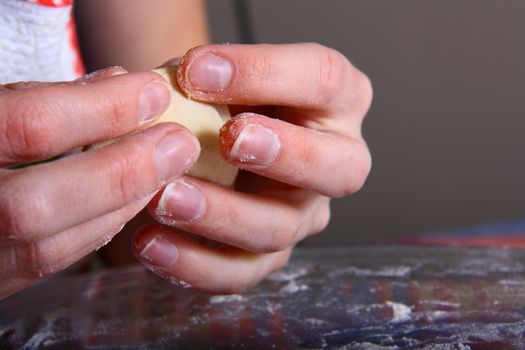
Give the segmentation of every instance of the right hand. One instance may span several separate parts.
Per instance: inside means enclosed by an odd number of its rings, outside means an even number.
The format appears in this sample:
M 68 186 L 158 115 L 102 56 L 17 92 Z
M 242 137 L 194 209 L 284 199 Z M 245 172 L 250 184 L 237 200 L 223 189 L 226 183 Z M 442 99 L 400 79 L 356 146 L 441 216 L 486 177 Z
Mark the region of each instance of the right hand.
M 17 83 L 0 86 L 0 168 L 0 212 L 0 299 L 4 298 L 38 279 L 63 269 L 106 243 L 132 218 L 142 209 L 163 185 L 181 176 L 198 159 L 199 143 L 188 130 L 176 124 L 162 124 L 144 129 L 158 116 L 166 109 L 170 98 L 166 83 L 160 75 L 150 72 L 127 74 L 122 68 L 111 68 L 77 81 L 65 83 Z M 101 149 L 75 154 L 50 162 L 17 169 L 7 169 L 6 167 L 45 160 L 77 148 L 128 134 L 140 129 L 144 130 Z

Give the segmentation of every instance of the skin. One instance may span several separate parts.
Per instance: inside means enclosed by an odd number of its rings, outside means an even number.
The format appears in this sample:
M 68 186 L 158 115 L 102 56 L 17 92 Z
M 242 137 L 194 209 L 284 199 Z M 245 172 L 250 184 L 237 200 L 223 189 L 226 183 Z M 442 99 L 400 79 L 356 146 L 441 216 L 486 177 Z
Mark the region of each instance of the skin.
M 108 242 L 128 222 L 140 213 L 158 190 L 168 182 L 182 175 L 187 159 L 195 159 L 199 153 L 198 145 L 182 153 L 179 159 L 172 160 L 173 167 L 168 180 L 160 178 L 153 156 L 155 148 L 167 134 L 189 139 L 192 146 L 195 139 L 186 129 L 174 124 L 159 125 L 145 131 L 149 124 L 140 122 L 140 93 L 150 83 L 167 84 L 158 74 L 141 71 L 156 66 L 170 58 L 182 55 L 189 47 L 208 42 L 202 2 L 192 0 L 152 2 L 143 0 L 77 0 L 75 13 L 85 61 L 88 71 L 119 64 L 127 69 L 115 67 L 74 82 L 57 83 L 23 82 L 0 87 L 0 167 L 45 160 L 76 148 L 143 130 L 100 151 L 77 154 L 49 163 L 16 170 L 0 169 L 0 300 L 40 279 L 70 266 Z M 169 102 L 166 90 L 164 107 L 159 107 L 159 116 Z M 192 23 L 192 32 L 182 29 Z M 137 73 L 126 74 L 126 69 Z
M 87 70 L 92 71 L 111 66 L 122 66 L 129 71 L 138 71 L 159 66 L 172 58 L 181 56 L 189 49 L 195 46 L 209 43 L 209 38 L 205 12 L 204 2 L 200 0 L 179 0 L 175 1 L 165 0 L 150 1 L 146 0 L 76 0 L 75 9 L 80 42 Z
M 142 131 L 100 150 L 77 154 L 48 163 L 18 170 L 1 170 L 0 176 L 0 297 L 4 297 L 73 263 L 105 243 L 146 206 L 152 218 L 133 236 L 132 249 L 137 258 L 151 270 L 170 281 L 213 293 L 242 292 L 285 264 L 297 242 L 324 229 L 330 218 L 330 198 L 354 194 L 363 185 L 371 167 L 370 154 L 361 134 L 361 124 L 371 102 L 372 91 L 369 79 L 338 52 L 317 44 L 287 45 L 205 45 L 190 50 L 183 56 L 179 70 L 179 85 L 186 94 L 196 100 L 231 105 L 236 117 L 220 132 L 223 157 L 243 169 L 232 189 L 189 177 L 183 174 L 196 158 L 199 150 L 191 134 L 177 124 L 163 124 L 152 127 L 140 122 L 140 93 L 148 83 L 162 83 L 158 75 L 148 72 L 126 74 L 122 69 L 114 68 L 83 81 L 53 84 L 27 83 L 4 87 L 0 92 L 0 163 L 4 166 L 45 159 L 76 147 L 109 139 L 137 130 Z M 280 144 L 276 156 L 263 164 L 241 161 L 231 155 L 232 149 L 242 129 L 248 125 L 270 129 Z M 205 204 L 191 220 L 173 220 L 178 215 L 158 206 L 166 184 L 182 180 L 203 196 Z M 191 77 L 197 59 L 209 54 L 220 57 L 230 63 L 232 73 L 230 82 L 219 91 L 206 91 L 193 84 Z M 153 153 L 167 134 L 188 141 L 189 146 L 169 159 L 170 167 L 160 172 Z M 159 53 L 159 59 L 152 56 L 139 62 L 125 61 L 127 56 L 112 61 L 133 70 L 146 65 L 154 66 L 173 53 Z
M 180 57 L 193 47 L 209 43 L 209 38 L 204 1 L 200 0 L 159 0 L 155 1 L 143 0 L 75 0 L 75 10 L 79 39 L 87 71 L 93 71 L 112 66 L 121 66 L 130 71 L 141 71 L 160 66 L 176 57 Z M 137 263 L 130 251 L 132 237 L 135 231 L 151 219 L 147 212 L 141 212 L 130 221 L 118 236 L 114 237 L 110 244 L 100 250 L 101 255 L 106 263 L 113 266 Z
M 371 167 L 370 154 L 361 134 L 361 124 L 371 102 L 372 91 L 369 79 L 338 52 L 320 45 L 307 43 L 288 45 L 207 45 L 190 50 L 183 58 L 179 73 L 179 85 L 192 98 L 213 103 L 225 103 L 237 105 L 237 109 L 256 111 L 262 106 L 267 115 L 254 112 L 239 114 L 223 128 L 221 133 L 223 157 L 244 170 L 238 178 L 235 189 L 224 188 L 201 180 L 185 177 L 184 182 L 192 185 L 204 195 L 206 204 L 203 214 L 191 221 L 170 220 L 164 209 L 158 210 L 160 192 L 149 205 L 151 215 L 165 225 L 152 224 L 142 228 L 134 238 L 134 249 L 137 256 L 144 264 L 161 276 L 172 281 L 181 281 L 195 288 L 213 293 L 231 293 L 242 292 L 285 264 L 297 242 L 324 229 L 330 218 L 329 199 L 353 194 L 362 187 Z M 253 164 L 230 158 L 230 152 L 240 130 L 247 125 L 258 125 L 272 130 L 278 137 L 281 144 L 278 156 L 268 164 Z M 233 78 L 226 88 L 218 92 L 206 92 L 194 87 L 189 78 L 194 60 L 207 53 L 227 59 L 233 67 Z M 141 254 L 152 240 L 164 246 L 164 251 L 173 252 L 169 265 L 151 256 L 145 257 Z M 297 56 L 301 57 L 301 65 L 294 62 Z M 298 84 L 298 81 L 308 81 L 312 84 Z
M 143 130 L 103 149 L 75 154 L 52 162 L 13 170 L 0 169 L 0 297 L 4 297 L 30 284 L 39 278 L 49 275 L 68 266 L 101 246 L 121 229 L 123 225 L 137 214 L 163 185 L 182 175 L 198 156 L 199 147 L 193 134 L 177 124 L 165 124 L 145 129 L 148 124 L 143 122 L 139 104 L 141 92 L 149 85 L 157 84 L 163 87 L 165 83 L 159 75 L 150 72 L 125 74 L 114 69 L 91 79 L 67 83 L 6 85 L 0 91 L 0 167 L 44 160 L 76 148 L 137 130 Z M 170 167 L 160 166 L 155 157 L 156 149 L 166 137 L 183 141 L 186 146 L 173 159 Z M 166 92 L 166 102 L 158 111 L 165 109 L 168 96 Z

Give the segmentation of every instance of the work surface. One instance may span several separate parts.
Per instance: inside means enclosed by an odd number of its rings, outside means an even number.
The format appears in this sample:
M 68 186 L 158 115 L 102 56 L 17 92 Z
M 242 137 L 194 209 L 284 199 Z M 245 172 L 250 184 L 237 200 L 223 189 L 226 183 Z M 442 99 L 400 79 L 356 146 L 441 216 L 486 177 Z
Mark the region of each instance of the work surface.
M 271 276 L 256 288 L 243 295 L 209 296 L 171 285 L 139 267 L 52 280 L 18 294 L 0 303 L 0 349 L 6 349 L 136 349 L 215 348 L 277 349 L 310 348 L 374 349 L 525 349 L 525 251 L 505 249 L 486 250 L 457 248 L 391 246 L 299 249 L 286 269 Z

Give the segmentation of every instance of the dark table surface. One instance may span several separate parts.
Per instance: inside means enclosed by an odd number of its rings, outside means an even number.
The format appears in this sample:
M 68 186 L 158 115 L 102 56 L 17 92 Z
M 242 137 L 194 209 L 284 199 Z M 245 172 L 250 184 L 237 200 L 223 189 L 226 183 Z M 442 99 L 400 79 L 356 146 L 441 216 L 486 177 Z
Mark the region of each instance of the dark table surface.
M 387 349 L 525 349 L 525 251 L 520 249 L 413 246 L 389 246 L 305 248 L 297 250 L 291 262 L 284 270 L 273 275 L 257 287 L 243 295 L 209 296 L 168 284 L 140 267 L 106 271 L 80 276 L 63 277 L 51 280 L 17 294 L 0 303 L 0 349 L 153 349 L 200 348 L 291 349 L 298 348 Z

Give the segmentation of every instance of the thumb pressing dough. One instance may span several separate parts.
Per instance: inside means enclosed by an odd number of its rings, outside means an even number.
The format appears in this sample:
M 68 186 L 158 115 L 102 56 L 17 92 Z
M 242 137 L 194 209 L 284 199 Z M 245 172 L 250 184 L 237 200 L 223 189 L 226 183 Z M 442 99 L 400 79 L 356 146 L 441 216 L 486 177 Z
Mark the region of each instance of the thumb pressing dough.
M 177 66 L 170 66 L 156 69 L 153 71 L 159 74 L 167 80 L 170 86 L 171 98 L 170 104 L 166 110 L 153 124 L 165 122 L 176 122 L 188 128 L 198 139 L 201 147 L 201 152 L 197 161 L 187 174 L 194 177 L 210 181 L 223 186 L 232 187 L 239 169 L 227 163 L 222 157 L 220 151 L 219 130 L 231 117 L 227 106 L 221 105 L 213 105 L 191 100 L 184 96 L 180 89 L 176 80 Z M 99 148 L 113 142 L 114 140 L 95 145 L 94 148 Z

